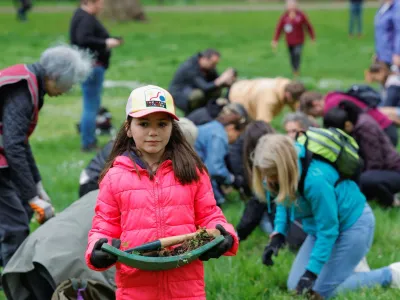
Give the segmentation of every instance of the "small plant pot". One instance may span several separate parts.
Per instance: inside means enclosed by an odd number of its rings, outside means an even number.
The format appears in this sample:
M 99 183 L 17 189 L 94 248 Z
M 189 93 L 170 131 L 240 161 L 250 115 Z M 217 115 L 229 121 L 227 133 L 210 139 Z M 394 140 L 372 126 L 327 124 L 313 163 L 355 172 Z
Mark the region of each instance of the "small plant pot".
M 113 255 L 117 256 L 119 262 L 128 266 L 142 270 L 154 271 L 161 270 L 167 270 L 177 268 L 186 265 L 195 260 L 199 258 L 199 256 L 220 243 L 224 240 L 224 237 L 221 235 L 216 237 L 210 242 L 198 248 L 180 255 L 175 256 L 161 257 L 150 257 L 139 255 L 132 253 L 127 253 L 108 244 L 103 244 L 102 249 L 103 250 Z

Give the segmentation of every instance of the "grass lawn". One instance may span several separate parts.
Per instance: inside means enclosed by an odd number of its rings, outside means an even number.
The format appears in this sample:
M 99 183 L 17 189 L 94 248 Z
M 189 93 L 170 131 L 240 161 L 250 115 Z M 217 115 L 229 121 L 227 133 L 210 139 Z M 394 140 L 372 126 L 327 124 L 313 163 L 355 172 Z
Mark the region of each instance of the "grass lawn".
M 290 76 L 289 64 L 284 43 L 280 44 L 279 52 L 274 54 L 269 47 L 276 21 L 279 16 L 278 12 L 243 12 L 225 13 L 151 13 L 149 24 L 128 23 L 124 24 L 107 23 L 112 34 L 125 36 L 126 45 L 115 50 L 111 66 L 105 78 L 109 80 L 129 80 L 155 84 L 166 87 L 179 63 L 197 51 L 207 47 L 215 47 L 223 53 L 220 69 L 235 66 L 242 78 Z M 79 121 L 81 109 L 80 90 L 76 89 L 68 95 L 56 99 L 46 98 L 37 129 L 30 140 L 44 183 L 57 211 L 62 211 L 78 198 L 78 181 L 80 172 L 94 155 L 81 153 L 79 139 L 74 126 Z M 374 10 L 365 10 L 365 36 L 361 39 L 350 40 L 347 36 L 347 10 L 322 11 L 313 11 L 308 14 L 316 29 L 317 44 L 306 44 L 303 61 L 303 78 L 309 88 L 317 88 L 322 91 L 344 87 L 363 80 L 363 71 L 368 65 L 374 50 L 372 30 Z M 241 245 L 237 256 L 206 262 L 206 279 L 208 299 L 290 299 L 294 298 L 286 290 L 286 280 L 294 255 L 288 252 L 281 252 L 273 268 L 267 268 L 261 264 L 261 253 L 268 239 L 258 228 L 251 237 Z M 70 14 L 31 14 L 29 24 L 16 23 L 14 14 L 0 16 L 0 38 L 2 45 L 1 68 L 17 63 L 33 63 L 46 47 L 59 41 L 66 41 Z M 399 211 L 384 211 L 374 206 L 377 224 L 374 244 L 368 256 L 370 268 L 380 268 L 400 259 L 399 246 L 400 242 Z M 104 90 L 103 104 L 113 112 L 115 126 L 119 126 L 124 118 L 125 104 L 130 91 L 124 87 Z M 400 290 L 377 289 L 363 290 L 338 297 L 338 299 L 400 299 Z M 232 200 L 223 209 L 230 223 L 237 224 L 244 207 L 241 202 Z M 280 129 L 281 116 L 272 123 Z M 106 143 L 106 138 L 101 138 L 102 143 Z M 5 298 L 0 293 L 0 300 Z

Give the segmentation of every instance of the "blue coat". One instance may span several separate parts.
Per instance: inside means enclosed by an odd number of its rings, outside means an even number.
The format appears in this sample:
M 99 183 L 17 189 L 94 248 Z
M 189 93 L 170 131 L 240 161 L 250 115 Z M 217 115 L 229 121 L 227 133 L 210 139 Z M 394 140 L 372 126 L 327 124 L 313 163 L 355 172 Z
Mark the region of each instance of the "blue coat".
M 385 62 L 390 64 L 392 61 L 392 55 L 396 54 L 400 55 L 400 0 L 395 0 L 393 4 L 389 7 L 382 6 L 378 11 L 375 16 L 374 24 L 375 30 L 375 49 L 378 59 Z
M 219 121 L 213 121 L 198 127 L 198 136 L 195 143 L 195 150 L 205 164 L 212 179 L 222 180 L 227 184 L 232 184 L 232 177 L 225 163 L 225 157 L 228 153 L 228 137 L 224 127 Z
M 275 231 L 280 233 L 286 235 L 287 229 L 288 213 L 291 213 L 290 219 L 302 219 L 303 229 L 307 234 L 312 235 L 316 237 L 316 241 L 313 249 L 306 269 L 316 274 L 319 274 L 323 266 L 328 260 L 331 254 L 332 249 L 340 233 L 353 225 L 361 215 L 365 206 L 366 199 L 354 181 L 346 180 L 339 183 L 335 189 L 334 185 L 340 176 L 333 166 L 319 160 L 312 160 L 305 179 L 304 188 L 304 198 L 299 194 L 296 203 L 292 205 L 290 209 L 282 204 L 278 204 L 276 209 L 275 224 Z M 299 144 L 295 144 L 300 158 L 305 156 L 305 148 Z M 299 165 L 301 171 L 301 164 L 299 159 Z

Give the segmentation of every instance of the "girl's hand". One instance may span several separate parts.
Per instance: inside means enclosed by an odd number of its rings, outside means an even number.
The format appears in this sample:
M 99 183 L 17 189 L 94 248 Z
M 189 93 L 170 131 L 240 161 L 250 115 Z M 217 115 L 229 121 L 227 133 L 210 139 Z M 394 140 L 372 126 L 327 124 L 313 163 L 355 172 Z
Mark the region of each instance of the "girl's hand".
M 95 243 L 93 250 L 90 257 L 90 261 L 92 265 L 96 268 L 101 269 L 107 268 L 117 262 L 117 257 L 106 252 L 105 252 L 101 249 L 103 244 L 107 243 L 109 239 L 105 238 L 102 238 Z M 112 239 L 112 246 L 118 249 L 119 249 L 121 245 L 121 241 L 118 239 Z
M 218 258 L 231 249 L 234 241 L 232 235 L 226 231 L 224 227 L 222 225 L 218 224 L 217 226 L 216 224 L 216 229 L 218 229 L 224 237 L 226 239 L 219 244 L 209 250 L 201 255 L 199 258 L 202 261 L 207 261 L 211 258 Z
M 278 44 L 278 42 L 274 40 L 271 42 L 271 47 L 272 47 L 274 51 L 276 51 Z

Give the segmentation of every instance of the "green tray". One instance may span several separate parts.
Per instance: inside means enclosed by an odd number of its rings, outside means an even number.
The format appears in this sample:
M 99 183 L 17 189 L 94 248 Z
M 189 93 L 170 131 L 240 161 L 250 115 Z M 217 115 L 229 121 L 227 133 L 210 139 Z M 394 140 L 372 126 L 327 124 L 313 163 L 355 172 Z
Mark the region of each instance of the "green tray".
M 143 270 L 155 271 L 158 270 L 167 270 L 177 268 L 185 265 L 197 259 L 202 254 L 223 241 L 224 237 L 220 235 L 210 242 L 196 249 L 186 253 L 182 255 L 165 257 L 148 257 L 135 254 L 130 254 L 120 250 L 108 244 L 102 244 L 102 250 L 103 250 L 118 257 L 118 262 L 122 263 L 131 267 Z

